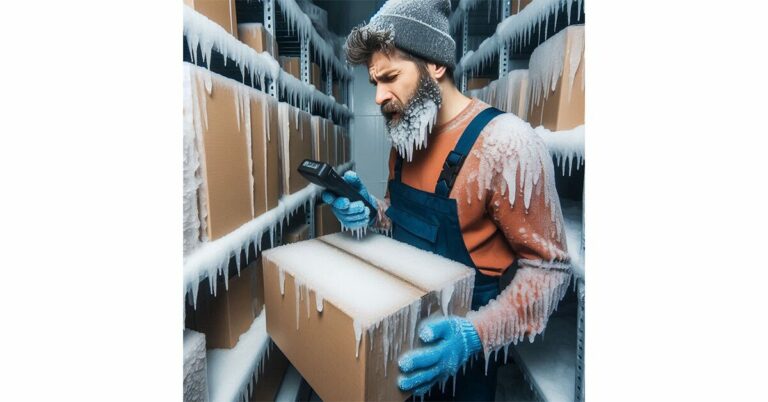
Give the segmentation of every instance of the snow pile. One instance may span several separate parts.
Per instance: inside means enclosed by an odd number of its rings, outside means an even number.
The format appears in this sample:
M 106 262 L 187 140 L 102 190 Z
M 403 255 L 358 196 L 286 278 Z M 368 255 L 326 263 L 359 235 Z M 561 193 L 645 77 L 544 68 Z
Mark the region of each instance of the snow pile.
M 560 219 L 560 205 L 555 186 L 554 169 L 551 158 L 541 137 L 537 135 L 528 123 L 512 114 L 503 114 L 492 120 L 483 131 L 481 148 L 472 150 L 471 155 L 479 160 L 478 171 L 469 175 L 466 183 L 478 182 L 477 196 L 480 200 L 486 190 L 507 194 L 510 206 L 514 207 L 518 190 L 524 195 L 523 200 L 526 211 L 529 207 L 534 189 L 544 192 L 545 205 L 549 207 L 551 221 L 555 222 L 558 239 L 562 231 Z
M 542 138 L 550 152 L 555 157 L 557 165 L 562 166 L 562 174 L 565 175 L 567 164 L 569 177 L 572 172 L 573 163 L 575 160 L 576 169 L 579 169 L 584 163 L 584 155 L 585 125 L 580 125 L 570 130 L 566 130 L 553 132 L 542 126 L 535 128 L 535 132 Z
M 205 335 L 185 328 L 183 338 L 183 393 L 185 402 L 208 402 L 208 396 Z
M 207 352 L 209 400 L 213 402 L 228 402 L 240 400 L 248 400 L 253 391 L 253 387 L 258 380 L 259 369 L 267 357 L 270 340 L 266 330 L 266 311 L 263 311 L 254 321 L 249 330 L 242 334 L 234 348 L 230 349 L 213 349 Z
M 555 23 L 564 7 L 569 22 L 571 18 L 571 4 L 578 1 L 578 11 L 580 15 L 583 0 L 535 0 L 519 12 L 506 18 L 497 25 L 495 33 L 481 44 L 478 49 L 471 54 L 467 53 L 461 60 L 456 69 L 458 75 L 463 72 L 473 72 L 480 69 L 498 55 L 501 46 L 511 46 L 511 49 L 519 49 L 531 43 L 535 27 L 538 34 L 538 44 L 548 38 L 547 26 L 551 14 L 554 14 Z
M 433 254 L 425 252 L 380 235 L 372 234 L 361 240 L 353 240 L 349 234 L 334 234 L 312 241 L 291 244 L 266 251 L 263 255 L 278 266 L 280 293 L 285 294 L 285 274 L 292 276 L 295 284 L 296 316 L 297 331 L 301 326 L 299 307 L 303 300 L 309 313 L 310 291 L 316 294 L 316 310 L 323 311 L 323 302 L 328 301 L 353 319 L 352 329 L 357 343 L 355 351 L 357 357 L 363 333 L 367 332 L 371 348 L 375 337 L 380 337 L 383 350 L 385 373 L 388 362 L 397 357 L 405 345 L 412 347 L 416 337 L 416 328 L 422 313 L 422 298 L 427 290 L 434 293 L 444 314 L 462 308 L 465 312 L 470 306 L 474 275 L 472 270 L 462 265 Z M 312 263 L 307 263 L 307 255 L 312 255 Z M 346 251 L 354 250 L 354 256 Z
M 569 62 L 569 74 L 562 85 L 570 91 L 579 65 L 581 64 L 584 51 L 584 25 L 577 25 L 568 27 L 540 45 L 533 52 L 529 61 L 530 91 L 530 96 L 532 104 L 538 105 L 548 98 L 549 94 L 556 89 L 558 81 L 563 74 L 565 61 Z M 585 87 L 583 78 L 580 86 Z

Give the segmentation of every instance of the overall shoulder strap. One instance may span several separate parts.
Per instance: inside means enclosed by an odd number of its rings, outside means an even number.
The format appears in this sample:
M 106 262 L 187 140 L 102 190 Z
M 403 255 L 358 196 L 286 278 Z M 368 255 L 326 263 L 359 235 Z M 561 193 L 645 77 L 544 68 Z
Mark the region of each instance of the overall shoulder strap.
M 455 148 L 450 152 L 446 158 L 435 189 L 435 193 L 441 196 L 448 197 L 466 157 L 482 131 L 487 124 L 494 118 L 505 112 L 493 107 L 489 107 L 478 114 L 470 123 L 462 134 Z

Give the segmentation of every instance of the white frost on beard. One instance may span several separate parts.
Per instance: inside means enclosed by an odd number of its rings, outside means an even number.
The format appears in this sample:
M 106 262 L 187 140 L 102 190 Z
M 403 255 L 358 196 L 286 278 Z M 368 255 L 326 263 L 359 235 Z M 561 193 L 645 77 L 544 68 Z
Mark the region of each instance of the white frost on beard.
M 542 333 L 546 327 L 549 316 L 555 311 L 560 300 L 564 297 L 571 279 L 571 272 L 567 270 L 534 268 L 522 266 L 516 273 L 513 281 L 498 297 L 476 311 L 470 311 L 466 316 L 478 329 L 483 344 L 486 361 L 491 353 L 499 350 L 510 343 L 516 344 L 524 340 L 527 334 L 529 342 L 533 342 L 536 335 Z
M 554 178 L 554 168 L 550 154 L 541 137 L 537 135 L 530 125 L 513 114 L 505 113 L 492 120 L 483 131 L 482 145 L 480 149 L 473 149 L 471 155 L 478 159 L 478 170 L 468 175 L 467 184 L 478 181 L 477 196 L 480 201 L 486 190 L 498 192 L 502 195 L 508 194 L 509 206 L 514 207 L 518 190 L 523 193 L 525 210 L 529 209 L 534 189 L 538 192 L 543 188 L 545 203 L 550 211 L 550 220 L 556 224 L 557 238 L 562 234 L 561 219 L 556 218 L 562 215 Z
M 399 154 L 409 162 L 412 160 L 414 149 L 418 150 L 427 147 L 427 142 L 428 136 L 435 124 L 438 110 L 437 104 L 429 99 L 413 110 L 409 117 L 402 116 L 401 119 L 407 119 L 400 122 L 394 127 L 386 126 L 386 131 L 390 138 L 393 147 L 395 147 Z

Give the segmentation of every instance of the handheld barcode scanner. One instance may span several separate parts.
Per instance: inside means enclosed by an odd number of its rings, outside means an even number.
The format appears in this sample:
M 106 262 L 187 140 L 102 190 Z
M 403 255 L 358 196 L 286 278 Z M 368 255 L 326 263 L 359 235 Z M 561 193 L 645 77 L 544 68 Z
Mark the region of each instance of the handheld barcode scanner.
M 298 166 L 298 172 L 309 181 L 317 185 L 325 188 L 339 195 L 350 199 L 350 202 L 361 201 L 368 207 L 372 216 L 376 215 L 377 209 L 366 199 L 351 185 L 344 180 L 331 166 L 323 162 L 306 159 Z

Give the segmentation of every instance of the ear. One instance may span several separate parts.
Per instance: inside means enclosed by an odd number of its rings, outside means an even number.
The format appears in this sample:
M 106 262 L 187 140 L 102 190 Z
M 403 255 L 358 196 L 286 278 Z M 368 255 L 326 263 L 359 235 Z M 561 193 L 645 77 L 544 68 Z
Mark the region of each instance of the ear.
M 434 64 L 436 63 L 426 63 L 428 71 L 429 71 L 431 77 L 436 80 L 438 81 L 443 77 L 444 77 L 447 70 L 445 66 Z

